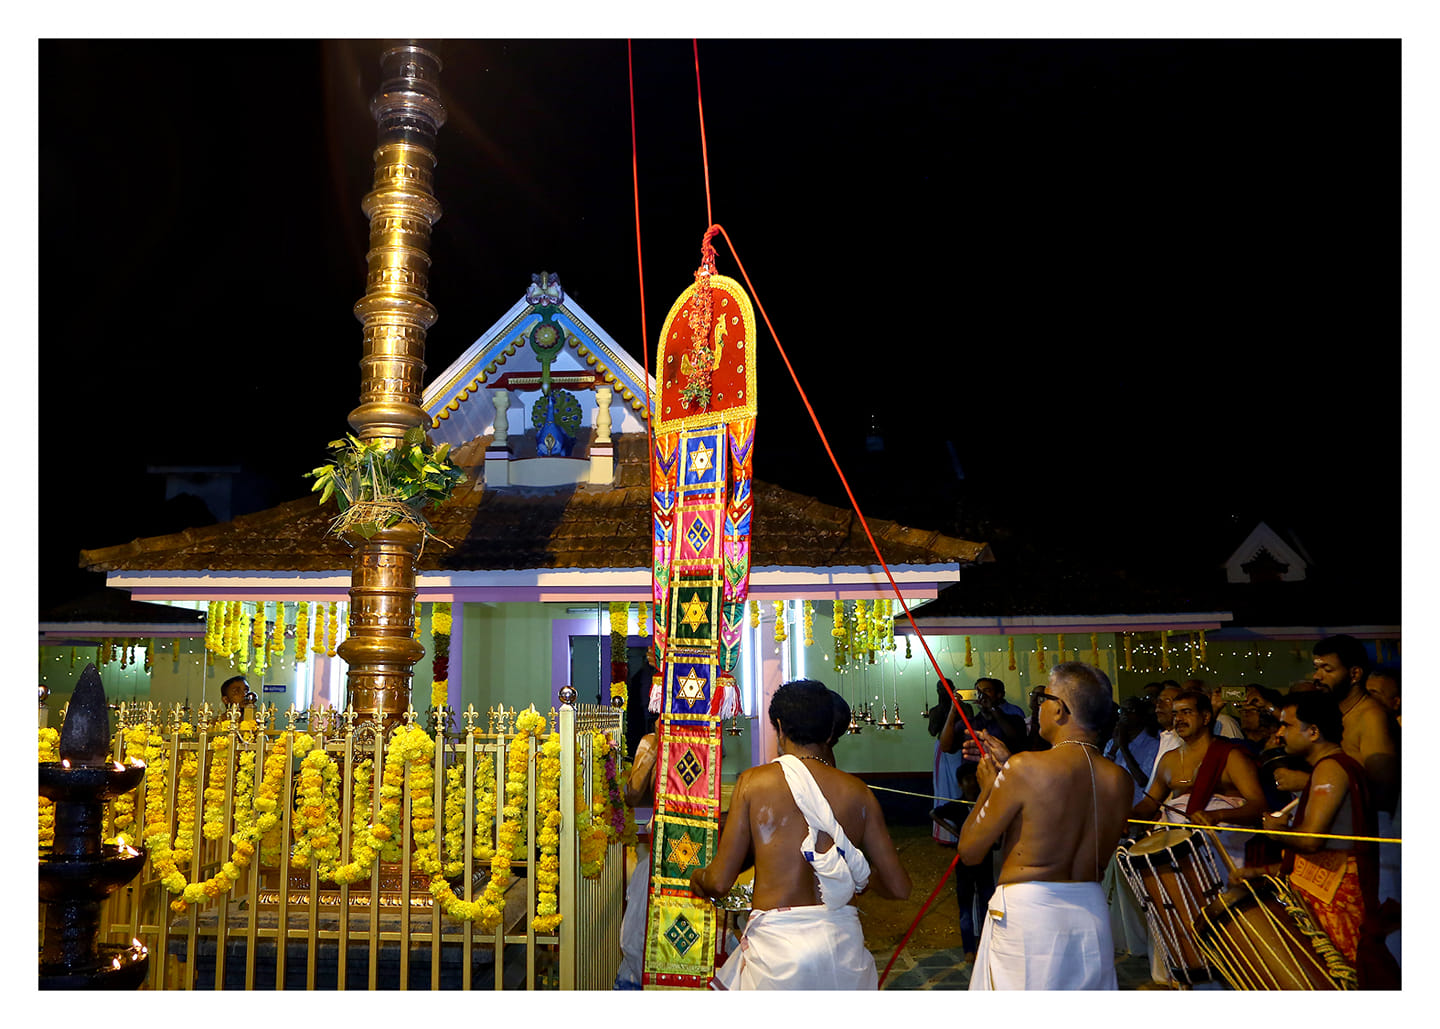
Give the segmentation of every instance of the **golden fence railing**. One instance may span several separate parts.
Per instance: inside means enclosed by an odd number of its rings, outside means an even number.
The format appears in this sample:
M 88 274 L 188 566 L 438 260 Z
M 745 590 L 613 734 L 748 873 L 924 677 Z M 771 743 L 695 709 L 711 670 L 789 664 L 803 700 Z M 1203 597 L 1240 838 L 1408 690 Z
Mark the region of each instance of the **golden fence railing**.
M 281 729 L 272 710 L 261 704 L 251 722 L 212 721 L 204 708 L 192 727 L 177 706 L 163 725 L 154 706 L 122 709 L 114 744 L 115 758 L 148 755 L 149 772 L 134 796 L 111 803 L 107 839 L 123 831 L 149 858 L 140 875 L 107 902 L 102 939 L 145 942 L 152 956 L 148 989 L 608 989 L 619 966 L 626 846 L 612 830 L 598 871 L 583 875 L 577 833 L 587 814 L 610 827 L 604 758 L 594 736 L 623 753 L 623 711 L 590 705 L 500 716 L 481 731 L 473 708 L 462 716 L 464 729 L 428 734 L 410 721 L 384 735 L 352 712 L 290 710 Z M 560 924 L 536 923 L 545 853 L 541 805 L 559 811 L 557 909 Z M 546 741 L 559 742 L 558 799 L 537 773 Z M 508 865 L 494 853 L 513 831 L 517 836 Z M 612 779 L 623 771 L 618 757 L 610 763 Z

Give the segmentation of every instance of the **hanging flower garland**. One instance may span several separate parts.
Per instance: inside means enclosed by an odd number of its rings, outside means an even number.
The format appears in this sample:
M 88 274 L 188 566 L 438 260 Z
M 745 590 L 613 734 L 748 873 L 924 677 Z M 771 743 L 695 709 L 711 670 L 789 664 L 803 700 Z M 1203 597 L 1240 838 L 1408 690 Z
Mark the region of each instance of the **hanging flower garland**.
M 238 668 L 243 673 L 249 673 L 251 665 L 250 640 L 251 636 L 251 621 L 249 615 L 242 613 L 239 619 L 236 635 L 237 643 L 237 651 L 239 658 Z
M 328 627 L 326 655 L 332 658 L 336 656 L 338 636 L 338 603 L 331 601 L 328 606 Z
M 608 809 L 607 838 L 613 843 L 618 841 L 623 837 L 625 830 L 625 813 L 627 809 L 619 774 L 619 754 L 617 746 L 607 740 L 608 746 L 603 759 L 603 772 L 605 783 L 605 793 Z
M 813 602 L 805 599 L 802 603 L 803 635 L 803 640 L 804 644 L 807 648 L 813 645 L 814 640 L 813 631 Z
M 453 623 L 451 603 L 434 603 L 431 612 L 431 632 L 434 648 L 432 671 L 431 706 L 437 708 L 446 705 L 448 698 L 448 680 L 449 646 Z
M 775 617 L 774 642 L 778 644 L 786 642 L 788 638 L 786 630 L 784 612 L 784 606 L 785 602 L 781 599 L 773 602 Z
M 256 675 L 263 677 L 268 663 L 267 651 L 268 643 L 266 603 L 261 601 L 255 603 L 255 614 L 252 621 L 250 640 L 253 670 Z
M 456 761 L 446 771 L 446 786 L 444 794 L 444 855 L 446 859 L 443 866 L 443 873 L 446 878 L 452 878 L 464 872 L 464 834 L 465 802 L 464 766 Z
M 115 834 L 114 841 L 133 847 L 137 839 L 133 829 L 138 788 L 116 798 L 113 805 L 114 815 L 112 830 Z M 163 741 L 158 735 L 154 737 L 155 743 L 151 744 L 151 733 L 148 726 L 138 725 L 127 730 L 124 735 L 126 754 L 139 754 L 148 766 L 163 753 Z
M 302 760 L 298 784 L 293 829 L 296 839 L 290 861 L 292 867 L 304 868 L 313 865 L 320 878 L 328 880 L 333 876 L 340 855 L 339 771 L 332 757 L 324 748 L 313 748 Z
M 202 797 L 202 834 L 206 840 L 217 840 L 225 835 L 226 829 L 224 808 L 229 785 L 227 755 L 231 742 L 228 736 L 218 733 L 211 741 L 211 760 L 205 788 Z
M 643 638 L 649 637 L 650 633 L 651 610 L 654 604 L 642 601 L 637 604 L 637 625 L 638 635 Z
M 284 614 L 284 603 L 278 600 L 275 605 L 275 617 L 273 621 L 269 653 L 276 656 L 283 655 L 285 644 L 285 634 L 286 626 Z
M 585 799 L 583 786 L 585 770 L 580 766 L 583 760 L 577 752 L 576 797 L 575 802 L 580 870 L 583 876 L 590 879 L 597 878 L 604 865 L 608 843 L 608 835 L 605 819 L 595 817 Z
M 230 837 L 234 847 L 230 860 L 224 863 L 216 875 L 202 882 L 188 883 L 166 854 L 151 852 L 152 866 L 161 873 L 164 884 L 170 892 L 182 895 L 171 903 L 172 910 L 182 914 L 190 904 L 204 904 L 228 892 L 243 874 L 255 852 L 257 839 L 276 825 L 278 818 L 274 811 L 288 771 L 286 744 L 292 732 L 286 731 L 273 741 L 265 757 L 263 777 L 252 808 L 247 804 L 243 820 L 237 817 L 237 831 Z M 294 734 L 294 754 L 306 754 L 313 745 L 313 739 L 305 733 Z M 248 785 L 243 776 L 237 775 L 237 812 L 240 808 L 238 793 Z M 254 810 L 261 813 L 252 817 Z
M 629 602 L 611 602 L 609 606 L 609 622 L 611 641 L 611 680 L 609 694 L 612 700 L 618 697 L 623 703 L 627 696 L 628 654 L 628 639 L 627 635 L 629 610 Z
M 309 638 L 309 604 L 305 602 L 297 603 L 295 627 L 294 661 L 298 664 L 306 661 Z
M 370 822 L 371 804 L 371 788 L 373 780 L 373 759 L 368 758 L 354 768 L 353 775 L 351 839 L 351 861 L 335 869 L 330 880 L 338 885 L 349 885 L 362 879 L 370 874 L 383 842 L 375 833 L 377 826 Z M 317 618 L 317 631 L 321 621 Z
M 491 859 L 491 877 L 480 897 L 473 903 L 476 910 L 475 919 L 482 929 L 493 929 L 500 922 L 504 909 L 504 892 L 510 881 L 510 866 L 513 858 L 524 846 L 524 811 L 528 772 L 528 739 L 545 726 L 545 719 L 531 708 L 519 714 L 515 724 L 517 734 L 511 741 L 507 769 L 503 818 L 497 837 L 494 855 Z
M 325 635 L 325 619 L 323 606 L 317 602 L 315 610 L 312 648 L 312 652 L 321 655 L 326 654 Z
M 477 763 L 476 773 L 477 791 L 474 853 L 476 861 L 491 861 L 495 852 L 495 819 L 497 808 L 497 797 L 494 758 L 485 753 Z
M 38 843 L 40 847 L 48 847 L 54 844 L 54 802 L 42 796 L 39 799 L 39 824 Z M 41 763 L 58 761 L 58 750 L 59 732 L 54 728 L 45 727 L 38 729 L 38 758 Z
M 761 615 L 759 601 L 753 599 L 750 601 L 749 618 L 749 624 L 752 629 L 760 627 Z
M 558 795 L 561 775 L 560 751 L 561 747 L 558 733 L 551 732 L 541 746 L 538 757 L 536 800 L 537 844 L 539 855 L 536 876 L 537 901 L 533 928 L 536 933 L 551 933 L 557 928 L 562 918 L 558 911 L 559 862 L 558 853 L 560 840 L 559 831 L 561 820 Z

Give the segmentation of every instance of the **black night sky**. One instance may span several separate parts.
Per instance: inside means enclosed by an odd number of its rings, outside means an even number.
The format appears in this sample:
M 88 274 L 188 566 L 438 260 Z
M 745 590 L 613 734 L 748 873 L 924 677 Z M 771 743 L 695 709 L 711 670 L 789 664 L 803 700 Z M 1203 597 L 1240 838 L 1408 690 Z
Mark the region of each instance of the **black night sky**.
M 1246 532 L 1259 519 L 1349 531 L 1398 564 L 1401 490 L 1401 42 L 1393 40 L 700 40 L 699 55 L 714 220 L 725 226 L 868 515 L 979 533 L 995 519 L 1036 531 L 1120 535 Z M 38 563 L 41 609 L 100 581 L 74 572 L 79 550 L 180 529 L 192 512 L 163 504 L 150 465 L 240 464 L 255 509 L 297 497 L 358 399 L 361 329 L 350 310 L 364 290 L 367 225 L 359 205 L 371 179 L 378 41 L 41 40 L 38 45 Z M 626 41 L 613 39 L 442 42 L 447 124 L 440 130 L 430 298 L 441 313 L 426 342 L 430 375 L 440 372 L 521 295 L 533 271 L 558 272 L 568 293 L 637 357 L 641 333 Z M 640 228 L 650 349 L 672 299 L 691 281 L 708 216 L 691 40 L 649 38 L 633 44 Z M 762 327 L 756 476 L 837 503 L 845 499 L 769 335 Z M 963 513 L 932 502 L 948 440 L 965 472 Z M 884 462 L 865 457 L 864 436 L 872 415 L 886 438 Z M 734 257 L 718 239 L 720 271 L 740 279 Z

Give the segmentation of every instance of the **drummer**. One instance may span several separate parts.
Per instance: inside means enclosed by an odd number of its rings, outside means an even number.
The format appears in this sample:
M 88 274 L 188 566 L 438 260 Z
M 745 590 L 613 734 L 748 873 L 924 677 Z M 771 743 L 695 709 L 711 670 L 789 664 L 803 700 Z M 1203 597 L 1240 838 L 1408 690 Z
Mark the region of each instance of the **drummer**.
M 1162 755 L 1144 796 L 1134 807 L 1131 818 L 1149 821 L 1159 812 L 1163 821 L 1204 825 L 1237 826 L 1257 826 L 1267 806 L 1254 761 L 1241 742 L 1213 737 L 1211 698 L 1204 691 L 1188 690 L 1176 697 L 1172 705 L 1173 725 L 1180 746 Z M 1238 865 L 1243 865 L 1246 833 L 1223 833 L 1221 843 Z
M 1287 752 L 1303 759 L 1312 771 L 1293 816 L 1269 813 L 1263 818 L 1266 829 L 1319 834 L 1282 836 L 1285 853 L 1282 869 L 1292 886 L 1300 892 L 1321 928 L 1357 971 L 1360 988 L 1399 988 L 1399 969 L 1384 943 L 1378 912 L 1376 844 L 1354 843 L 1333 837 L 1374 835 L 1374 807 L 1371 802 L 1367 773 L 1356 760 L 1342 750 L 1342 714 L 1333 697 L 1320 690 L 1287 696 L 1281 710 L 1281 732 Z M 1241 877 L 1250 878 L 1273 870 L 1265 868 L 1241 869 Z

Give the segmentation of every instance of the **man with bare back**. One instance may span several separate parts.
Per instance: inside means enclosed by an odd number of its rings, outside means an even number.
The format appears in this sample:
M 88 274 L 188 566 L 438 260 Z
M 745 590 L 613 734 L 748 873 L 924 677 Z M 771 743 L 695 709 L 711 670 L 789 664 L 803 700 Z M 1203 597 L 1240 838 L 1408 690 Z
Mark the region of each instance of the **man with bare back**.
M 778 738 L 779 757 L 769 763 L 740 772 L 714 859 L 690 877 L 693 892 L 717 900 L 728 892 L 754 850 L 753 907 L 740 945 L 715 974 L 714 989 L 876 989 L 878 978 L 852 898 L 868 885 L 885 898 L 906 899 L 912 886 L 888 833 L 878 800 L 861 780 L 834 767 L 830 749 L 836 735 L 837 708 L 827 687 L 811 679 L 782 684 L 772 697 L 768 716 Z
M 961 860 L 971 864 L 988 858 L 991 845 L 1002 837 L 1003 864 L 990 902 L 969 989 L 1117 989 L 1108 906 L 1100 879 L 1126 824 L 1132 801 L 1133 780 L 1122 768 L 1100 755 L 1100 737 L 1112 703 L 1111 681 L 1097 668 L 1077 661 L 1055 665 L 1045 688 L 1036 692 L 1040 734 L 1052 748 L 1011 754 L 994 738 L 981 732 L 984 755 L 971 739 L 965 745 L 971 759 L 979 760 L 980 797 L 963 826 L 958 847 Z

